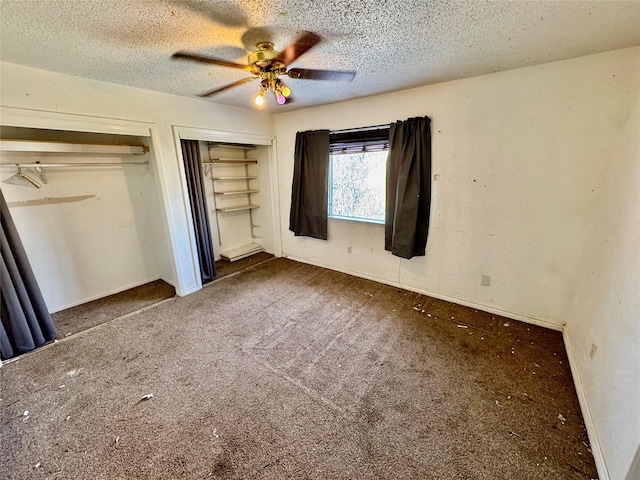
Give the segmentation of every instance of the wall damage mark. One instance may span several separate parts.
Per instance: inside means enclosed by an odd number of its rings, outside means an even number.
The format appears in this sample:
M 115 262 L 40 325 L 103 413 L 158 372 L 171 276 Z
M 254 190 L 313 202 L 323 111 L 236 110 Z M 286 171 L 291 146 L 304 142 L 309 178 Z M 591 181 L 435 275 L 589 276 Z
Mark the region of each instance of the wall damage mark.
M 7 202 L 8 207 L 20 207 L 31 206 L 46 205 L 62 203 L 71 203 L 86 200 L 91 198 L 95 198 L 95 195 L 78 195 L 80 196 L 57 197 L 45 197 L 40 199 L 26 200 L 21 201 Z

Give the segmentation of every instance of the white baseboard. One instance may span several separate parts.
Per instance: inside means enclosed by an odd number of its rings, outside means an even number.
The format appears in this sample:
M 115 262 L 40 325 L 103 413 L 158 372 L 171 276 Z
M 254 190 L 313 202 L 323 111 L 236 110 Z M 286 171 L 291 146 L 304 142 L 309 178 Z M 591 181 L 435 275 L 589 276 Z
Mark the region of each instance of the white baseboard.
M 149 283 L 162 279 L 160 277 L 156 276 L 140 281 L 129 284 L 124 286 L 95 295 L 78 300 L 61 306 L 57 306 L 49 310 L 49 314 L 54 313 L 70 308 L 102 298 L 134 288 Z
M 587 431 L 592 452 L 599 476 L 599 480 L 611 480 L 600 443 L 598 437 L 595 425 L 589 406 L 585 390 L 583 386 L 579 371 L 576 366 L 576 359 L 574 351 L 565 329 L 563 331 L 563 338 L 568 359 L 581 410 Z
M 564 326 L 563 324 L 552 322 L 531 316 L 499 308 L 481 303 L 470 301 L 450 295 L 431 291 L 405 284 L 400 284 L 402 288 L 453 303 L 498 315 L 514 320 L 522 321 L 522 322 L 539 326 L 557 331 L 562 331 Z
M 553 322 L 528 315 L 515 312 L 476 302 L 466 300 L 452 295 L 428 290 L 418 287 L 387 279 L 365 274 L 347 269 L 295 257 L 289 255 L 283 254 L 284 257 L 296 261 L 332 270 L 385 284 L 453 303 L 516 320 L 550 329 L 557 331 L 563 331 L 564 324 Z

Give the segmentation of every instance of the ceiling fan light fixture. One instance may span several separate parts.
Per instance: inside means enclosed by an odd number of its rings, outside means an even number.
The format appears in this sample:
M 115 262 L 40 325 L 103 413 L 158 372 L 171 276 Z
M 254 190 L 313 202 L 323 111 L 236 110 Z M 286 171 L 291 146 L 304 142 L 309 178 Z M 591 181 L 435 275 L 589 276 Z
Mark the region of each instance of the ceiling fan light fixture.
M 291 93 L 291 90 L 279 79 L 277 79 L 276 82 L 274 90 L 278 93 L 282 94 L 285 98 L 289 97 Z
M 262 106 L 264 103 L 265 88 L 261 88 L 260 92 L 257 94 L 254 100 L 254 101 L 257 106 Z

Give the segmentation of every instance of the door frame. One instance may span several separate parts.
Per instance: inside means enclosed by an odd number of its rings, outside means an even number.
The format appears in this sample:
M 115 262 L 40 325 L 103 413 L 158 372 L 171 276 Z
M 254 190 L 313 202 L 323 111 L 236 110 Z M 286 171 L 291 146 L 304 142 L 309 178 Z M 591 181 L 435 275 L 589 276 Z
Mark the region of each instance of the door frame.
M 264 146 L 268 148 L 269 154 L 269 177 L 271 200 L 271 215 L 272 213 L 274 255 L 278 257 L 282 256 L 282 242 L 280 224 L 280 216 L 276 140 L 275 136 L 214 130 L 173 125 L 173 129 L 175 152 L 178 159 L 183 203 L 188 224 L 191 261 L 198 283 L 198 290 L 202 285 L 193 221 L 191 213 L 187 183 L 180 140 L 191 140 L 215 142 L 234 144 L 246 144 Z

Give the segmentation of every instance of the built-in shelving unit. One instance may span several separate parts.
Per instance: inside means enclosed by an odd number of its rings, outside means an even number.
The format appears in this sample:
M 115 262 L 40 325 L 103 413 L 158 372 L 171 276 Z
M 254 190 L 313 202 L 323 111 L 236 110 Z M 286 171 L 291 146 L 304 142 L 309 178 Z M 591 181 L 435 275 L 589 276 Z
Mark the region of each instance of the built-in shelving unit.
M 233 261 L 255 254 L 263 250 L 262 246 L 253 242 L 239 246 L 225 244 L 224 237 L 230 238 L 229 232 L 220 233 L 228 225 L 237 225 L 239 219 L 234 217 L 233 221 L 229 216 L 248 215 L 247 221 L 242 223 L 251 229 L 251 239 L 261 238 L 253 233 L 255 226 L 251 212 L 261 206 L 252 201 L 252 195 L 260 192 L 252 183 L 259 178 L 253 170 L 258 163 L 257 159 L 247 157 L 247 153 L 252 148 L 245 146 L 238 146 L 220 145 L 219 148 L 230 149 L 241 149 L 243 158 L 221 157 L 213 157 L 208 161 L 202 163 L 209 172 L 213 187 L 213 197 L 218 229 L 218 237 L 221 247 L 221 257 L 226 260 Z

